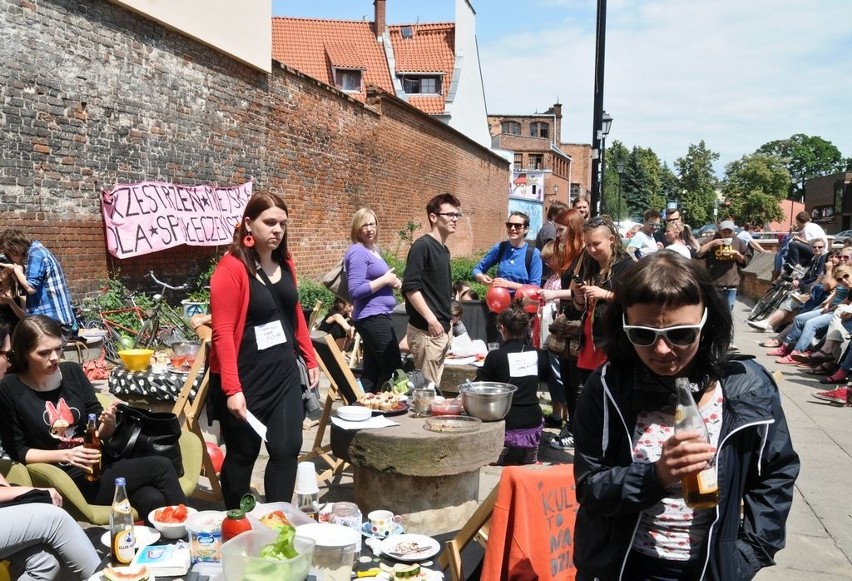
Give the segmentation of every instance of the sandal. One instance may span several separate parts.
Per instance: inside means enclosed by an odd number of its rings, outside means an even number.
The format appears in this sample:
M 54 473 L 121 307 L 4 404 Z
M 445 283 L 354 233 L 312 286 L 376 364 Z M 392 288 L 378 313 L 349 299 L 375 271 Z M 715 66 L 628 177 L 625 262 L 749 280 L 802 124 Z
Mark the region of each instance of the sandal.
M 818 367 L 811 367 L 805 370 L 805 374 L 820 376 L 829 375 L 835 372 L 835 367 L 827 368 L 820 366 Z
M 773 338 L 762 342 L 759 345 L 763 347 L 772 348 L 776 348 L 780 347 L 783 343 L 777 339 Z

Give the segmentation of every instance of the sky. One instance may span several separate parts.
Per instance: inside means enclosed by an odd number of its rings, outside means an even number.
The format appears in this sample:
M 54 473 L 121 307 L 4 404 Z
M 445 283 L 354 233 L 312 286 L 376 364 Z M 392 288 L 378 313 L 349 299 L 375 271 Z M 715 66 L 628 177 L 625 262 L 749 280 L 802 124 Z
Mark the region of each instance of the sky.
M 725 165 L 752 152 L 766 142 L 802 133 L 831 141 L 845 157 L 852 157 L 852 0 L 608 0 L 605 54 L 604 108 L 614 119 L 607 143 L 618 140 L 628 147 L 650 147 L 670 166 L 701 140 L 721 157 L 715 166 L 721 179 Z M 596 0 L 472 0 L 477 16 L 477 35 L 488 114 L 528 114 L 545 111 L 557 101 L 563 104 L 562 142 L 591 143 L 594 81 Z M 373 21 L 373 0 L 272 0 L 272 15 Z M 454 21 L 455 0 L 387 0 L 387 23 L 394 24 Z

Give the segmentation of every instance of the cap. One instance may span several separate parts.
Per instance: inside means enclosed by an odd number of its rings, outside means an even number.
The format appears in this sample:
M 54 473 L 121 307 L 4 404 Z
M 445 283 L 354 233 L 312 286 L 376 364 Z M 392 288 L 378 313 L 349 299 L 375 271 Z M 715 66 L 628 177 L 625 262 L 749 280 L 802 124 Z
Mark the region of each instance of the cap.
M 719 226 L 719 229 L 722 230 L 728 229 L 733 230 L 735 229 L 735 225 L 733 221 L 725 220 L 727 221 L 722 221 Z

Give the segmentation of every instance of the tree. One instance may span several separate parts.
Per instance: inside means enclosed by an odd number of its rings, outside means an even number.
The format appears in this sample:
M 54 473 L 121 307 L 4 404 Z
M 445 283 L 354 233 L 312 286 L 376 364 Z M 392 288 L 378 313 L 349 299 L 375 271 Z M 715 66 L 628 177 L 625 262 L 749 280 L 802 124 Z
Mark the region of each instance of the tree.
M 702 139 L 698 145 L 690 144 L 686 156 L 677 159 L 674 164 L 677 171 L 681 189 L 680 206 L 687 222 L 694 226 L 699 226 L 709 221 L 713 216 L 713 210 L 716 204 L 716 197 L 715 193 L 717 182 L 713 168 L 713 162 L 719 158 L 719 153 L 711 151 L 706 146 Z
M 758 225 L 764 225 L 774 220 L 780 220 L 784 215 L 779 204 L 787 195 L 790 189 L 791 179 L 784 160 L 777 156 L 759 153 L 744 156 L 739 160 L 727 164 L 722 190 L 729 204 L 731 216 L 741 216 Z
M 830 142 L 819 137 L 802 134 L 795 134 L 788 139 L 772 141 L 761 146 L 756 152 L 778 156 L 783 160 L 791 177 L 790 199 L 799 200 L 804 192 L 804 183 L 808 178 L 822 176 L 843 171 L 847 164 L 839 150 Z
M 624 145 L 618 140 L 614 140 L 611 146 L 608 147 L 605 152 L 605 163 L 606 161 L 603 189 L 603 202 L 604 211 L 611 216 L 617 221 L 624 219 L 627 213 L 625 210 L 624 198 L 619 199 L 619 179 L 622 178 L 622 195 L 624 185 L 623 176 L 620 176 L 617 169 L 619 163 L 626 163 L 625 161 L 628 156 L 628 151 Z
M 663 162 L 660 168 L 660 189 L 659 193 L 652 197 L 652 207 L 659 208 L 663 208 L 668 200 L 678 200 L 681 189 L 678 179 L 674 172 L 670 169 L 667 163 Z

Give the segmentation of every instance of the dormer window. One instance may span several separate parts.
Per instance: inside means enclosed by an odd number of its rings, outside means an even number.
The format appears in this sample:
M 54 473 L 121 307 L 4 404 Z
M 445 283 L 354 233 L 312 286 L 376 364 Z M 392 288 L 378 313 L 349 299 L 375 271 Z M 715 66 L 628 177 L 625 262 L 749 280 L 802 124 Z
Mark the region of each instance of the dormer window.
M 534 122 L 530 124 L 530 136 L 534 137 L 549 138 L 549 124 L 541 122 Z
M 353 92 L 357 93 L 361 92 L 362 71 L 357 69 L 346 69 L 334 68 L 334 77 L 335 87 L 340 90 L 347 92 Z
M 404 92 L 408 94 L 420 94 L 441 95 L 442 79 L 440 75 L 421 75 L 406 74 L 398 76 L 402 82 Z

